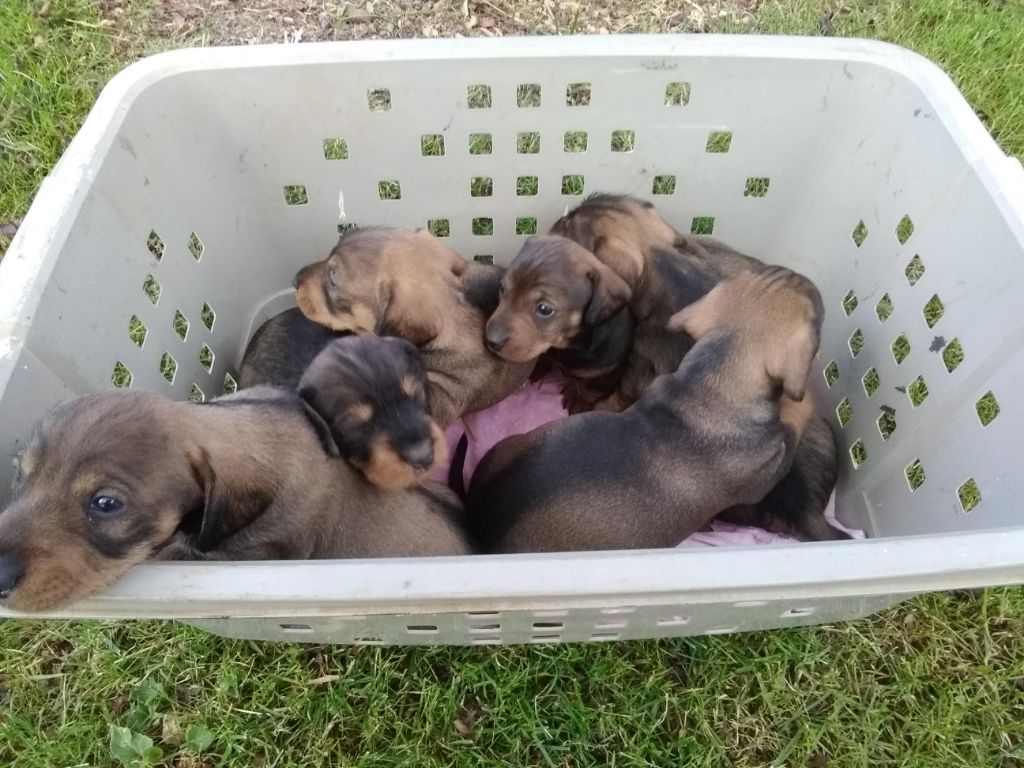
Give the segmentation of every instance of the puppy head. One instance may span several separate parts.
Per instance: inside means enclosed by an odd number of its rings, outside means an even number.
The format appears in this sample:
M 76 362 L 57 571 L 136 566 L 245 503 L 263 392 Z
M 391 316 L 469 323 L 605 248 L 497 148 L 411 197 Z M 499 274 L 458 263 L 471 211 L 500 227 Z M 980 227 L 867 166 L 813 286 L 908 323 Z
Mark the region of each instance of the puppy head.
M 162 547 L 190 511 L 202 509 L 204 493 L 194 467 L 174 434 L 174 420 L 164 416 L 170 402 L 152 393 L 133 391 L 89 394 L 56 407 L 40 423 L 18 459 L 12 501 L 0 515 L 0 595 L 11 609 L 28 611 L 51 610 L 105 589 L 128 569 Z
M 404 230 L 389 228 L 355 230 L 341 239 L 326 260 L 309 265 L 298 272 L 294 281 L 298 306 L 308 318 L 336 331 L 349 331 L 359 334 L 395 335 L 417 344 L 427 343 L 441 332 L 444 307 L 449 306 L 457 286 L 457 278 L 466 270 L 466 262 L 425 230 Z
M 736 352 L 745 362 L 752 375 L 766 375 L 791 399 L 798 401 L 803 399 L 810 366 L 818 350 L 824 310 L 818 290 L 810 280 L 786 268 L 771 267 L 759 272 L 743 272 L 720 283 L 706 295 L 671 317 L 668 324 L 669 330 L 683 332 L 696 339 L 716 330 L 723 329 L 734 333 L 740 345 Z
M 361 470 L 372 484 L 385 489 L 409 488 L 425 480 L 433 468 L 447 458 L 447 445 L 442 431 L 430 416 L 426 373 L 418 351 L 410 342 L 396 338 L 346 337 L 332 342 L 309 366 L 299 386 L 300 397 L 326 422 L 340 453 Z
M 502 278 L 500 303 L 486 325 L 485 335 L 488 347 L 502 358 L 514 362 L 527 362 L 535 359 L 549 348 L 566 348 L 584 326 L 597 325 L 624 309 L 633 294 L 625 281 L 578 244 L 566 238 L 554 236 L 536 236 L 528 239 Z
M 621 277 L 634 288 L 643 271 L 647 254 L 654 248 L 672 248 L 678 235 L 661 217 L 651 203 L 623 195 L 610 195 L 600 194 L 591 196 L 575 209 L 557 220 L 550 230 L 550 234 L 566 237 L 580 244 Z

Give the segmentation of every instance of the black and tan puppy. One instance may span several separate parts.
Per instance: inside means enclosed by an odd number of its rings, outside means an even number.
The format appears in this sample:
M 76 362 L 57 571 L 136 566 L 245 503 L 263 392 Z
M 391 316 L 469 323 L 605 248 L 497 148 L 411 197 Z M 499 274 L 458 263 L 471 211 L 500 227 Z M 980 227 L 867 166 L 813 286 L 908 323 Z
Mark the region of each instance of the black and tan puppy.
M 797 445 L 812 411 L 802 402 L 808 371 L 819 344 L 821 305 L 817 290 L 806 278 L 780 267 L 756 273 L 745 272 L 723 282 L 671 319 L 670 330 L 687 334 L 697 341 L 676 372 L 660 378 L 623 414 L 590 412 L 500 442 L 475 472 L 466 503 L 472 526 L 485 552 L 514 552 L 672 547 L 730 507 L 755 503 L 765 497 L 789 469 Z
M 413 487 L 427 480 L 430 470 L 447 459 L 447 444 L 443 432 L 430 416 L 427 378 L 420 354 L 414 345 L 400 338 L 352 336 L 332 341 L 313 361 L 301 379 L 298 395 L 325 421 L 341 456 L 360 469 L 372 484 L 387 490 Z
M 310 320 L 296 307 L 277 314 L 260 326 L 247 345 L 239 370 L 238 389 L 263 385 L 283 387 L 292 390 L 296 389 L 305 370 L 317 355 L 333 340 L 350 334 L 333 331 Z
M 296 276 L 297 303 L 308 318 L 333 330 L 404 338 L 419 347 L 429 379 L 432 415 L 443 429 L 464 413 L 483 409 L 503 399 L 528 379 L 534 363 L 509 362 L 492 354 L 484 347 L 483 330 L 488 316 L 496 304 L 502 271 L 498 268 L 468 263 L 427 231 L 380 228 L 355 231 L 342 238 L 326 260 L 306 266 Z
M 385 492 L 367 483 L 357 470 L 323 450 L 321 424 L 295 394 L 273 388 L 255 388 L 200 405 L 171 401 L 157 394 L 136 390 L 85 395 L 56 407 L 41 421 L 19 459 L 13 499 L 0 514 L 0 597 L 10 609 L 28 611 L 54 609 L 102 590 L 131 567 L 154 554 L 166 559 L 297 559 L 467 554 L 470 550 L 456 521 L 462 511 L 453 494 L 439 486 L 408 491 Z

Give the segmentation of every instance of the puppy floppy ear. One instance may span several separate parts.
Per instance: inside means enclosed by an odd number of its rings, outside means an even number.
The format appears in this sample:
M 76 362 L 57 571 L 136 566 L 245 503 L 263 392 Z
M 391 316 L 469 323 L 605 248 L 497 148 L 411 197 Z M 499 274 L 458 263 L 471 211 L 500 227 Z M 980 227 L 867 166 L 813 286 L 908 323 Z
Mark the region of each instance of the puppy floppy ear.
M 415 229 L 416 235 L 430 239 L 429 247 L 432 253 L 424 254 L 425 258 L 435 259 L 441 263 L 455 276 L 461 277 L 468 267 L 468 262 L 457 253 L 443 244 L 430 232 L 424 228 Z
M 613 271 L 603 264 L 597 262 L 586 272 L 592 286 L 592 296 L 584 314 L 584 323 L 592 325 L 607 320 L 625 307 L 632 297 L 632 291 L 627 283 Z
M 199 531 L 191 545 L 200 552 L 207 552 L 217 547 L 230 533 L 227 529 L 230 501 L 218 486 L 218 481 L 208 453 L 204 448 L 200 448 L 197 455 L 190 457 L 193 472 L 202 490 L 204 497 L 201 523 Z
M 805 324 L 791 337 L 772 344 L 767 351 L 768 358 L 766 363 L 768 375 L 780 383 L 786 396 L 800 402 L 804 397 L 811 364 L 818 350 L 819 338 L 812 324 Z
M 418 346 L 428 343 L 438 336 L 442 331 L 441 320 L 427 308 L 434 303 L 421 299 L 422 293 L 431 290 L 427 285 L 411 285 L 407 279 L 391 278 L 384 287 L 386 297 L 385 310 L 378 325 L 377 335 L 391 335 L 400 337 Z
M 644 262 L 644 257 L 639 248 L 631 246 L 628 242 L 621 238 L 601 235 L 595 239 L 591 250 L 600 261 L 626 280 L 628 284 L 635 285 L 643 272 Z

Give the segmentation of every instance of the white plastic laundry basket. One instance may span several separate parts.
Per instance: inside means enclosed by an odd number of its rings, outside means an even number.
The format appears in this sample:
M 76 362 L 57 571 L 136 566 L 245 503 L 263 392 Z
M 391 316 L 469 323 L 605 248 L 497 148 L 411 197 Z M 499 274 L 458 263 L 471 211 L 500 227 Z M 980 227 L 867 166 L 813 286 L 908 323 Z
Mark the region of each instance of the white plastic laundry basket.
M 821 357 L 811 377 L 824 412 L 836 425 L 842 445 L 838 516 L 872 536 L 866 541 L 734 549 L 301 563 L 155 564 L 138 567 L 107 593 L 59 615 L 184 618 L 224 635 L 330 642 L 470 644 L 593 640 L 721 633 L 861 617 L 920 591 L 1024 581 L 1023 449 L 1024 445 L 1024 171 L 1000 152 L 950 81 L 928 61 L 895 47 L 859 41 L 703 36 L 635 36 L 320 44 L 178 51 L 133 65 L 111 82 L 37 198 L 0 269 L 0 454 L 14 453 L 37 417 L 58 400 L 111 386 L 111 376 L 179 398 L 218 395 L 255 325 L 290 302 L 289 281 L 299 266 L 326 255 L 342 225 L 439 226 L 460 253 L 509 261 L 532 226 L 541 231 L 591 191 L 627 192 L 650 199 L 678 229 L 710 232 L 747 253 L 803 271 L 820 285 L 827 309 Z M 5 460 L 0 487 L 10 486 Z

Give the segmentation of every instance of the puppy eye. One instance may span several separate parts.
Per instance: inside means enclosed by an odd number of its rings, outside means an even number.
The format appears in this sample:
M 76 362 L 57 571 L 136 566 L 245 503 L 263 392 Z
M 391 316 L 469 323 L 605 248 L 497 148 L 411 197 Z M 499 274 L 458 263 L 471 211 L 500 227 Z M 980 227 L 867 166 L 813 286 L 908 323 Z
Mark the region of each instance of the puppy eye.
M 88 512 L 92 515 L 99 517 L 108 517 L 113 516 L 121 512 L 124 507 L 124 502 L 118 498 L 106 492 L 99 492 L 92 497 L 88 504 Z
M 542 318 L 550 318 L 554 313 L 554 308 L 543 302 L 539 302 L 535 308 L 535 313 Z
M 504 295 L 506 291 L 506 286 L 502 283 L 500 283 L 498 289 L 498 294 L 499 298 L 504 296 Z

